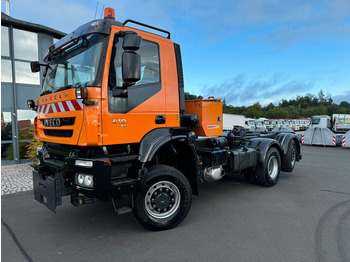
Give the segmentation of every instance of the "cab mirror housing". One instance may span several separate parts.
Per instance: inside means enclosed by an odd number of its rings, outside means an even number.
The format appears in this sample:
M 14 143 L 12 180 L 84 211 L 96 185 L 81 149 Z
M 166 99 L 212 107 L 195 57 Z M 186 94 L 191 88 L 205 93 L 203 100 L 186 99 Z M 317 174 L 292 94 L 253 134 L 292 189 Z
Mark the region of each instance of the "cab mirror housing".
M 123 49 L 126 50 L 136 51 L 140 48 L 142 39 L 142 37 L 134 33 L 130 33 L 132 34 L 126 34 L 124 38 L 123 45 Z
M 124 83 L 126 86 L 130 86 L 134 84 L 135 84 L 135 82 L 139 81 L 141 77 L 141 56 L 133 51 L 125 51 L 122 55 L 122 75 Z
M 30 63 L 31 70 L 33 73 L 38 72 L 40 72 L 40 65 L 39 61 L 34 61 Z
M 32 110 L 36 111 L 37 107 L 35 104 L 36 103 L 32 100 L 27 100 L 27 104 L 28 108 L 32 109 Z

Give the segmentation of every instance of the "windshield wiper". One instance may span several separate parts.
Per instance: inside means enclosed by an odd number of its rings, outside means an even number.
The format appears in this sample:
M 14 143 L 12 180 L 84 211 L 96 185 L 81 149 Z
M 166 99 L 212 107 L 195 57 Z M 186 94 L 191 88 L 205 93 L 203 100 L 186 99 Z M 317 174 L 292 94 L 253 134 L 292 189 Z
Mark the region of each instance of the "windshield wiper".
M 68 85 L 61 87 L 54 92 L 57 92 L 68 89 L 72 88 L 72 85 Z
M 45 95 L 53 92 L 49 90 L 47 90 L 43 92 L 40 94 L 40 96 Z

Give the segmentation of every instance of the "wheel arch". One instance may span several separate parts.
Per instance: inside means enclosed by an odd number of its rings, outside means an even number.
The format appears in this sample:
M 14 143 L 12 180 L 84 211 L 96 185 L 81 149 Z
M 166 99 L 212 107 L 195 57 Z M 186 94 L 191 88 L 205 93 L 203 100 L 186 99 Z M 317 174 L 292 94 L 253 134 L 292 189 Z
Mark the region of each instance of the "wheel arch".
M 186 135 L 178 135 L 172 136 L 168 128 L 161 128 L 150 131 L 143 139 L 140 144 L 139 155 L 139 160 L 144 167 L 148 167 L 157 164 L 166 164 L 172 166 L 177 169 L 182 173 L 183 173 L 188 180 L 191 186 L 193 194 L 198 195 L 198 188 L 200 172 L 199 165 L 199 159 L 195 147 L 188 139 Z M 157 156 L 164 156 L 164 154 L 169 154 L 171 163 L 162 161 L 154 161 Z
M 276 148 L 278 151 L 282 159 L 282 154 L 283 152 L 280 143 L 274 139 L 268 138 L 252 138 L 246 145 L 247 147 L 254 148 L 257 150 L 257 160 L 256 167 L 262 167 L 264 164 L 268 150 L 272 147 Z
M 287 154 L 289 141 L 292 140 L 295 142 L 297 151 L 296 154 L 296 161 L 298 161 L 300 160 L 301 152 L 301 148 L 299 140 L 297 135 L 293 133 L 281 133 L 277 135 L 276 140 L 280 143 L 282 150 L 282 154 L 281 156 L 282 158 L 286 156 Z

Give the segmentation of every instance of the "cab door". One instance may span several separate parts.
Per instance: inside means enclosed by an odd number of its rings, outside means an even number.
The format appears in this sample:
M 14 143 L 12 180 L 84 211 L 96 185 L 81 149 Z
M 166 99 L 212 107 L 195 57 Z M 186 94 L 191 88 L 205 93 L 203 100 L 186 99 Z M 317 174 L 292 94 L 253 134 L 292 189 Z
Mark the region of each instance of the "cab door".
M 135 143 L 139 142 L 145 134 L 156 128 L 166 127 L 166 116 L 165 89 L 162 80 L 161 70 L 162 58 L 162 39 L 160 37 L 139 31 L 136 32 L 143 37 L 140 49 L 136 52 L 141 55 L 141 79 L 132 86 L 126 89 L 126 94 L 113 96 L 113 88 L 123 86 L 122 73 L 122 54 L 124 50 L 122 49 L 123 37 L 119 35 L 119 31 L 127 31 L 126 28 L 113 27 L 108 47 L 103 86 L 102 112 L 103 144 L 105 145 Z

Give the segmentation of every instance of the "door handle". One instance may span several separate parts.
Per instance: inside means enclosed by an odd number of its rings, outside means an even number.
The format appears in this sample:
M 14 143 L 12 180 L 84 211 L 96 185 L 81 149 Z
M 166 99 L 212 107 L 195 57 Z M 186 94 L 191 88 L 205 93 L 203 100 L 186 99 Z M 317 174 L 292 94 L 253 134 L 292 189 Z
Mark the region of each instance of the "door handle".
M 155 118 L 155 123 L 158 124 L 165 124 L 166 122 L 166 116 L 164 115 L 157 115 Z

